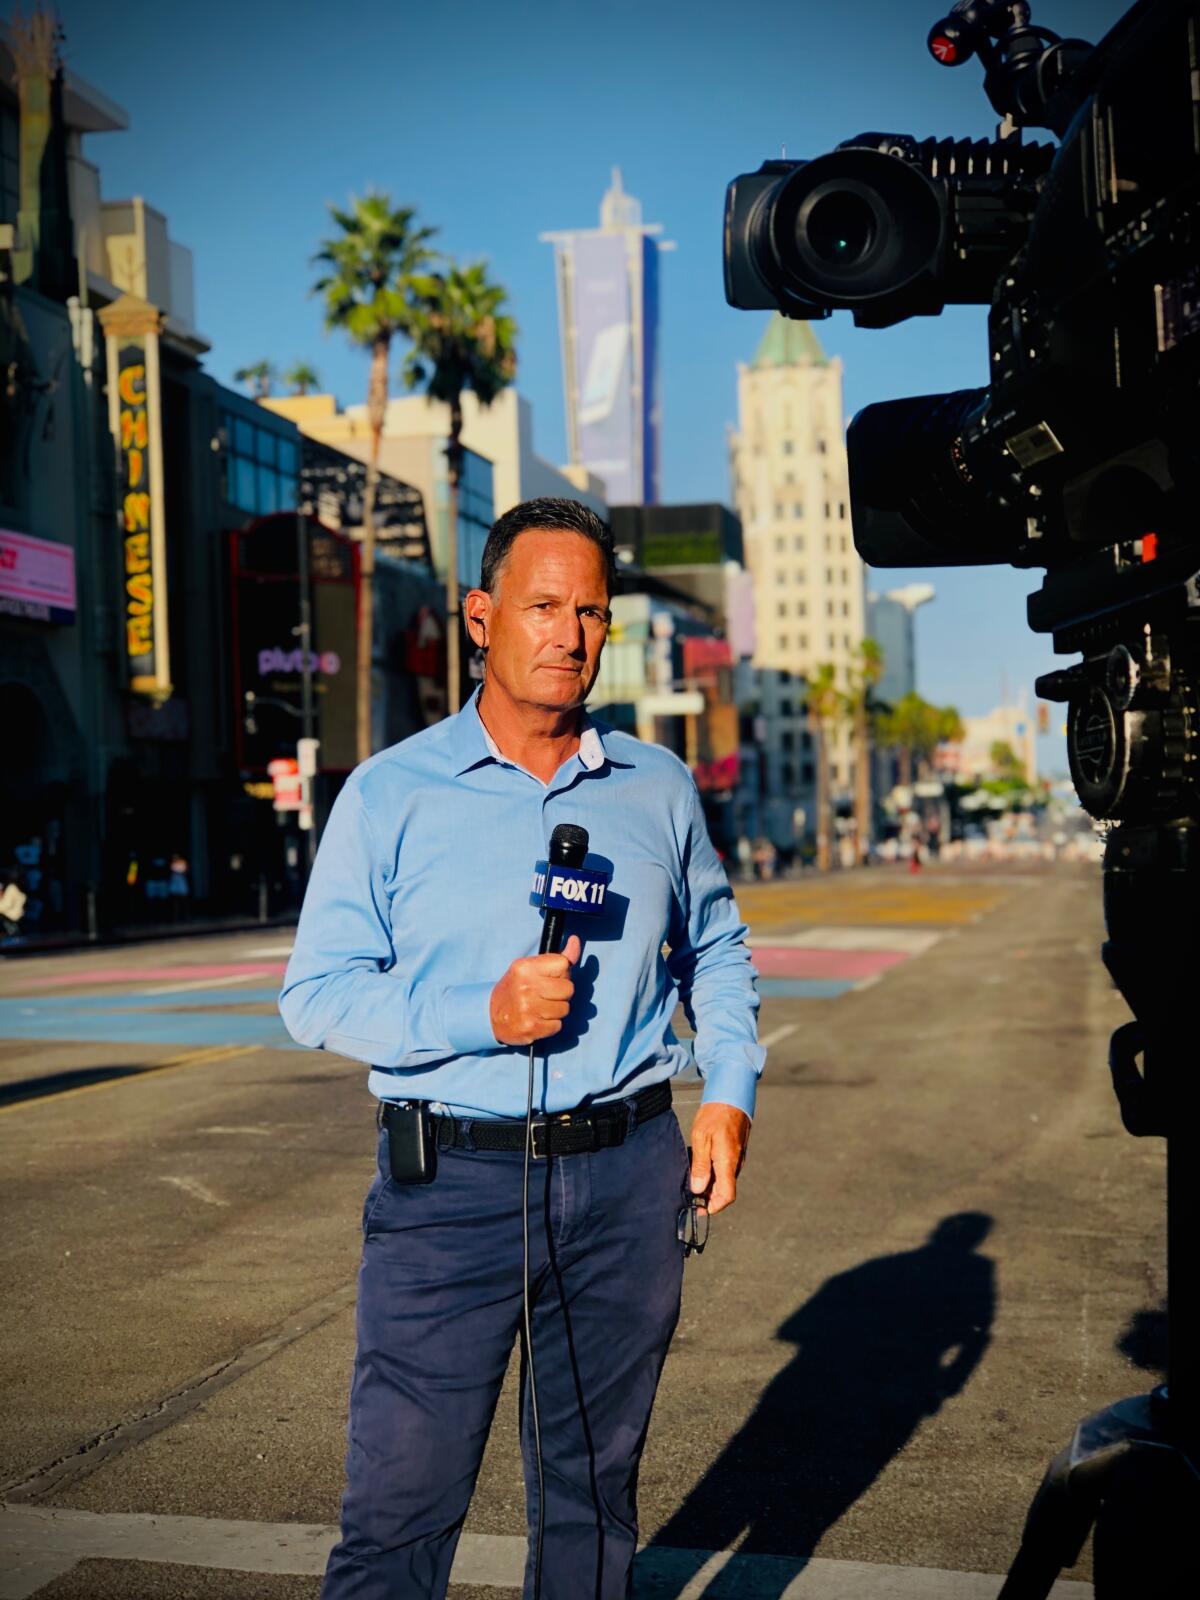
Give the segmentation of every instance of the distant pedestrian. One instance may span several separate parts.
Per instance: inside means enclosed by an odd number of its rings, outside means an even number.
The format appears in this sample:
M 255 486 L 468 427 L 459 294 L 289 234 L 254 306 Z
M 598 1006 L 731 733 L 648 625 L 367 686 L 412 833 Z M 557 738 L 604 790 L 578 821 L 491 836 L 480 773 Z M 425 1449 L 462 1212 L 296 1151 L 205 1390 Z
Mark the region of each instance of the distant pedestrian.
M 757 878 L 762 881 L 768 881 L 774 878 L 777 855 L 775 846 L 767 837 L 761 836 L 756 840 L 753 850 L 754 867 Z
M 738 837 L 736 849 L 740 877 L 744 880 L 752 878 L 754 873 L 753 858 L 753 848 L 750 839 L 743 834 Z
M 180 920 L 186 912 L 186 905 L 190 892 L 188 860 L 177 851 L 169 860 L 168 896 L 170 900 L 172 920 Z

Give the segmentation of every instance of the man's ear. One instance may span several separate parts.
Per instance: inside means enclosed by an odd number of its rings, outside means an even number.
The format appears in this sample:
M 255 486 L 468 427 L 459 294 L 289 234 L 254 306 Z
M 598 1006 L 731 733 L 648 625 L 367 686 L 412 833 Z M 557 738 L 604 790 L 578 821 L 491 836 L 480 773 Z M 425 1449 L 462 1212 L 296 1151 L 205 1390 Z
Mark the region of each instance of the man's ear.
M 490 623 L 492 607 L 492 597 L 484 590 L 473 588 L 467 592 L 464 603 L 464 614 L 469 635 L 475 645 L 484 650 L 488 649 Z

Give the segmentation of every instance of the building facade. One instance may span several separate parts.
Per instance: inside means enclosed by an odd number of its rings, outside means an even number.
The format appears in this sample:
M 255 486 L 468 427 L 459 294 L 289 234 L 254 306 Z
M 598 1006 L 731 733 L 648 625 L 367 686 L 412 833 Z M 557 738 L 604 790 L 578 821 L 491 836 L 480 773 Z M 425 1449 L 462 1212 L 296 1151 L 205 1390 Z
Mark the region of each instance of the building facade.
M 850 688 L 864 632 L 864 566 L 854 548 L 850 520 L 848 471 L 843 432 L 841 362 L 826 357 L 810 325 L 774 314 L 751 363 L 738 369 L 738 427 L 730 437 L 733 498 L 743 529 L 746 565 L 754 581 L 757 642 L 755 666 L 781 676 L 789 691 L 778 699 L 795 701 L 794 685 L 809 680 L 821 664 L 832 663 L 839 688 Z M 831 741 L 831 775 L 836 794 L 847 795 L 854 787 L 854 757 L 849 730 L 842 726 Z M 796 807 L 803 808 L 806 797 L 799 779 L 794 796 Z M 803 774 L 803 759 L 792 768 Z
M 18 140 L 17 220 L 0 225 L 0 532 L 0 708 L 9 745 L 5 806 L 0 809 L 0 872 L 27 896 L 17 937 L 93 934 L 201 915 L 251 917 L 297 905 L 303 885 L 303 848 L 295 816 L 275 809 L 268 773 L 246 748 L 246 686 L 285 706 L 303 654 L 297 635 L 300 507 L 308 493 L 333 520 L 310 546 L 310 570 L 337 541 L 350 589 L 316 608 L 332 632 L 316 642 L 327 677 L 354 677 L 354 520 L 365 471 L 349 456 L 313 464 L 295 424 L 222 387 L 201 366 L 208 343 L 196 329 L 189 254 L 171 239 L 165 218 L 141 199 L 106 201 L 82 140 L 127 123 L 119 107 L 50 60 L 37 93 L 52 109 Z M 377 661 L 381 676 L 429 664 L 437 647 L 421 608 L 440 607 L 427 566 L 424 585 L 377 585 Z M 276 533 L 271 563 L 256 549 L 263 606 L 237 609 L 230 541 L 265 526 Z M 398 548 L 428 550 L 421 496 L 390 479 L 383 485 Z M 10 135 L 16 114 L 7 59 L 0 61 L 4 208 L 11 213 Z M 294 750 L 301 722 L 275 705 L 276 741 Z M 324 762 L 331 785 L 341 780 L 332 732 Z M 402 721 L 400 700 L 379 712 L 389 728 Z
M 730 440 L 734 501 L 743 527 L 747 564 L 754 577 L 758 618 L 758 664 L 809 677 L 820 663 L 831 662 L 841 683 L 847 682 L 864 630 L 864 567 L 852 544 L 848 474 L 843 432 L 841 363 L 825 356 L 809 323 L 786 320 L 775 314 L 751 364 L 738 367 L 738 427 Z
M 557 469 L 539 457 L 534 449 L 532 407 L 515 389 L 508 388 L 485 408 L 471 391 L 463 394 L 463 442 L 467 455 L 461 492 L 459 522 L 460 582 L 470 586 L 477 582 L 482 541 L 492 521 L 519 501 L 544 496 L 575 498 L 607 517 L 601 486 L 589 474 Z M 440 573 L 444 569 L 445 519 L 448 514 L 445 451 L 449 425 L 449 406 L 408 394 L 388 401 L 380 450 L 381 468 L 420 490 L 429 508 L 435 560 Z M 267 398 L 262 405 L 295 421 L 304 435 L 365 461 L 370 454 L 370 432 L 366 405 L 353 405 L 340 410 L 331 394 Z
M 619 169 L 614 169 L 612 183 L 601 204 L 600 228 L 543 234 L 555 248 L 566 423 L 571 465 L 601 479 L 610 503 L 651 504 L 658 500 L 660 484 L 660 388 L 658 346 L 659 308 L 659 252 L 670 247 L 657 240 L 661 227 L 643 224 L 640 203 L 624 192 Z
M 984 781 L 1010 775 L 995 760 L 995 746 L 1006 745 L 1021 764 L 1026 782 L 1033 786 L 1037 780 L 1036 719 L 1028 704 L 1026 692 L 1020 691 L 1016 704 L 1001 705 L 985 715 L 963 718 L 964 737 L 943 767 L 951 767 L 957 782 Z
M 884 672 L 874 692 L 878 700 L 892 707 L 917 689 L 917 661 L 915 627 L 915 614 L 918 608 L 935 598 L 935 590 L 930 584 L 913 584 L 881 594 L 867 594 L 867 634 L 880 646 L 884 661 Z

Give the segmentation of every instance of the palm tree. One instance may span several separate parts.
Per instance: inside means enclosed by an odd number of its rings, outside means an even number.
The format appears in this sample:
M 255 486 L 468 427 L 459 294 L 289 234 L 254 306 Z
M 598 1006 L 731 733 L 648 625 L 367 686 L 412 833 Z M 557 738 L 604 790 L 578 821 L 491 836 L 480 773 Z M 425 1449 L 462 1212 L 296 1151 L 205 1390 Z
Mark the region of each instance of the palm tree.
M 412 276 L 435 259 L 427 244 L 435 230 L 416 225 L 414 208 L 394 208 L 388 195 L 373 191 L 362 198 L 352 198 L 349 209 L 328 208 L 339 233 L 322 241 L 313 262 L 325 269 L 313 287 L 323 298 L 326 329 L 339 329 L 371 353 L 367 405 L 370 440 L 363 511 L 356 695 L 357 755 L 360 762 L 371 754 L 371 704 L 375 543 L 375 508 L 379 456 L 388 398 L 390 349 L 393 337 L 411 332 Z
M 844 698 L 836 685 L 836 667 L 831 662 L 817 665 L 807 685 L 806 703 L 817 747 L 816 843 L 816 865 L 821 870 L 829 870 L 833 857 L 832 796 L 829 747 L 830 736 L 834 725 L 844 709 Z
M 516 323 L 502 310 L 508 296 L 502 287 L 488 282 L 484 262 L 461 268 L 454 265 L 413 279 L 412 349 L 406 359 L 402 377 L 409 388 L 424 386 L 428 400 L 448 403 L 450 413 L 448 441 L 446 447 L 449 500 L 446 554 L 448 635 L 447 642 L 448 709 L 452 713 L 459 708 L 460 634 L 457 531 L 459 495 L 464 455 L 462 443 L 462 393 L 471 389 L 483 407 L 488 405 L 512 382 L 516 368 Z
M 256 399 L 267 398 L 270 394 L 272 385 L 277 375 L 276 369 L 272 363 L 267 360 L 261 360 L 237 369 L 233 375 L 235 382 L 248 386 Z
M 291 388 L 293 395 L 304 396 L 320 385 L 320 376 L 316 369 L 302 360 L 294 364 L 283 373 L 283 381 Z
M 878 719 L 879 736 L 886 743 L 898 749 L 900 756 L 900 783 L 911 787 L 914 775 L 914 764 L 918 776 L 923 775 L 939 743 L 960 741 L 965 733 L 961 719 L 955 707 L 938 707 L 926 701 L 913 690 L 899 700 L 896 705 Z
M 855 750 L 855 817 L 857 855 L 863 864 L 869 861 L 871 837 L 872 805 L 870 715 L 873 691 L 883 676 L 885 663 L 883 651 L 875 639 L 865 638 L 859 644 L 850 674 L 850 688 L 847 699 L 854 730 Z

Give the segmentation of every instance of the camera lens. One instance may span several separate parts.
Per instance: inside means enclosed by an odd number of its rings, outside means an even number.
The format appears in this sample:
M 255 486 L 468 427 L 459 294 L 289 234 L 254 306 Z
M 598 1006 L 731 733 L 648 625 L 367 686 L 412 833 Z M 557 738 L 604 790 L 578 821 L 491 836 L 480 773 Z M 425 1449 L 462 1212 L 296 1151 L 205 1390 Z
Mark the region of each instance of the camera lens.
M 814 205 L 807 219 L 808 243 L 813 253 L 822 260 L 831 264 L 845 266 L 861 260 L 872 246 L 875 234 L 875 220 L 869 204 L 858 194 L 842 191 L 823 196 Z

